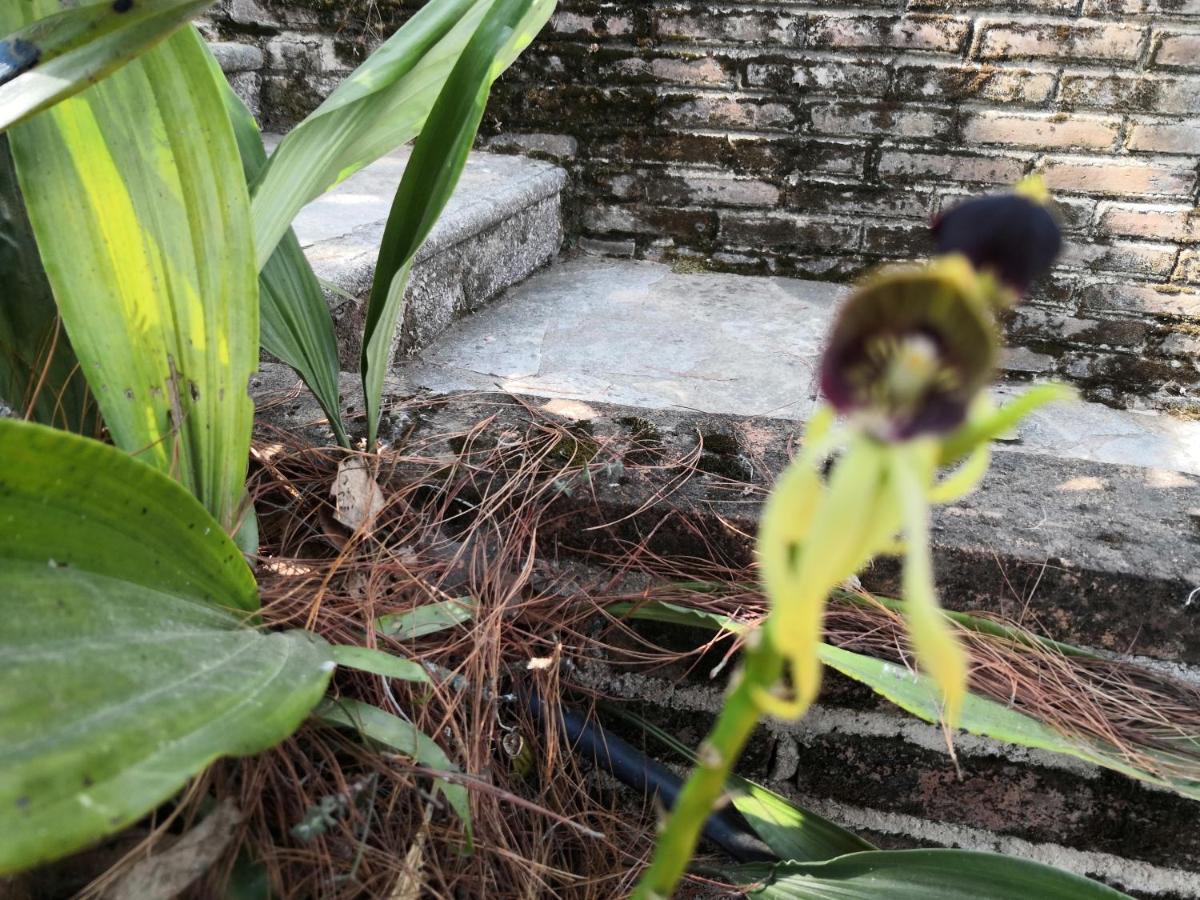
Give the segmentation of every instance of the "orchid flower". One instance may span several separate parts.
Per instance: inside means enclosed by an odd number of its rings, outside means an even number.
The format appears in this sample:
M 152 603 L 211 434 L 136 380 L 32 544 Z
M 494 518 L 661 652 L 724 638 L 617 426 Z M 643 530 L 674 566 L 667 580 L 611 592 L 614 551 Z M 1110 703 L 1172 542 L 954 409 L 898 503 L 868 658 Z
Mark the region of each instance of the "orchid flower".
M 878 555 L 902 555 L 907 630 L 916 659 L 942 692 L 944 724 L 955 725 L 967 695 L 969 660 L 939 606 L 934 581 L 930 532 L 931 506 L 960 499 L 983 481 L 990 463 L 990 443 L 1037 407 L 1071 393 L 1058 385 L 1037 386 L 1001 409 L 986 394 L 1002 348 L 995 315 L 1014 304 L 1051 265 L 1062 243 L 1040 178 L 1021 182 L 1012 194 L 966 201 L 934 219 L 933 229 L 940 255 L 926 264 L 886 268 L 847 298 L 834 324 L 819 370 L 823 401 L 809 421 L 799 454 L 780 476 L 765 507 L 758 535 L 758 557 L 770 610 L 761 630 L 747 634 L 741 669 L 735 674 L 723 709 L 661 833 L 656 852 L 633 897 L 638 900 L 669 897 L 687 865 L 703 822 L 724 790 L 725 778 L 763 713 L 794 719 L 802 715 L 817 697 L 822 673 L 818 653 L 828 595 Z M 836 458 L 827 476 L 822 474 L 831 455 Z

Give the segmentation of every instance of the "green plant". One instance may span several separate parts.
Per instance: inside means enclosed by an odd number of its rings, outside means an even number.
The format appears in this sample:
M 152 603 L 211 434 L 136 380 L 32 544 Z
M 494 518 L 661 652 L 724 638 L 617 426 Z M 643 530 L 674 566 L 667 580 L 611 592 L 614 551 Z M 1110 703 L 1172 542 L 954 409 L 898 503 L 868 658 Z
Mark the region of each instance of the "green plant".
M 183 23 L 208 2 L 173 0 L 89 3 L 62 11 L 57 0 L 0 5 L 0 130 L 8 129 L 0 167 L 0 224 L 6 276 L 22 275 L 0 306 L 0 398 L 44 424 L 95 434 L 100 417 L 115 447 L 30 423 L 0 421 L 0 516 L 7 534 L 0 556 L 0 648 L 10 666 L 0 688 L 0 829 L 21 836 L 0 848 L 0 874 L 66 854 L 145 815 L 217 756 L 259 752 L 291 733 L 318 703 L 336 665 L 402 678 L 424 677 L 411 663 L 364 649 L 332 647 L 302 632 L 267 634 L 255 629 L 258 590 L 231 534 L 247 552 L 256 548 L 256 523 L 245 489 L 253 410 L 246 388 L 262 345 L 298 370 L 325 407 L 338 442 L 349 445 L 337 394 L 337 355 L 329 309 L 289 226 L 300 207 L 369 162 L 426 129 L 389 224 L 388 259 L 405 268 L 455 187 L 492 82 L 530 40 L 554 7 L 551 0 L 454 0 L 426 5 L 267 158 L 253 121 L 229 89 L 198 33 Z M 453 767 L 431 739 L 389 713 L 326 703 L 315 714 L 326 723 L 352 727 L 443 772 Z M 372 365 L 385 365 L 403 291 L 403 278 L 388 300 L 391 317 L 374 323 Z M 439 781 L 440 788 L 470 828 L 465 788 Z M 377 389 L 367 430 L 374 442 L 379 408 Z
M 915 656 L 937 686 L 947 727 L 958 723 L 967 695 L 967 658 L 936 602 L 929 537 L 929 505 L 952 501 L 973 489 L 987 472 L 990 440 L 1011 426 L 1022 407 L 996 412 L 984 394 L 1000 348 L 994 311 L 1014 301 L 1013 262 L 1023 270 L 1029 258 L 1045 257 L 1041 248 L 1027 246 L 1038 229 L 1017 229 L 1014 240 L 993 240 L 987 233 L 993 200 L 984 200 L 988 213 L 959 215 L 956 252 L 921 266 L 891 268 L 859 288 L 842 308 L 822 358 L 821 386 L 827 402 L 810 420 L 800 453 L 779 478 L 764 510 L 757 545 L 764 587 L 772 607 L 761 628 L 745 636 L 743 661 L 712 731 L 697 753 L 698 761 L 661 832 L 655 854 L 633 896 L 639 900 L 669 897 L 688 864 L 699 834 L 749 736 L 764 713 L 789 718 L 801 717 L 817 695 L 821 672 L 820 638 L 826 601 L 832 591 L 880 553 L 903 555 L 904 608 Z M 1044 222 L 1044 191 L 1037 182 L 1022 184 L 1011 200 L 1027 222 Z M 1062 395 L 1052 385 L 1026 394 L 1025 408 Z M 824 462 L 835 450 L 840 452 L 827 477 L 821 473 Z M 1054 242 L 1046 266 L 1058 250 L 1057 230 L 1051 227 Z M 844 425 L 835 426 L 835 412 L 847 417 Z M 791 697 L 781 692 L 790 674 Z
M 253 576 L 219 523 L 179 483 L 111 446 L 36 424 L 0 419 L 0 519 L 6 536 L 0 547 L 0 651 L 6 665 L 0 687 L 0 824 L 7 838 L 0 845 L 0 873 L 13 872 L 68 853 L 133 822 L 175 793 L 193 774 L 219 755 L 257 753 L 287 736 L 320 700 L 335 664 L 329 646 L 304 632 L 263 633 L 252 626 L 259 601 Z
M 1126 897 L 1126 895 L 1091 880 L 1049 866 L 986 852 L 940 849 L 880 851 L 869 842 L 754 782 L 731 775 L 724 785 L 725 792 L 748 826 L 781 861 L 719 867 L 712 874 L 740 886 L 747 896 L 776 900 L 849 900 L 945 898 L 949 900 L 974 895 L 1003 900 L 1023 900 L 1028 897 L 1083 900 Z M 620 716 L 636 724 L 644 733 L 690 763 L 699 763 L 696 754 L 653 724 L 623 711 Z

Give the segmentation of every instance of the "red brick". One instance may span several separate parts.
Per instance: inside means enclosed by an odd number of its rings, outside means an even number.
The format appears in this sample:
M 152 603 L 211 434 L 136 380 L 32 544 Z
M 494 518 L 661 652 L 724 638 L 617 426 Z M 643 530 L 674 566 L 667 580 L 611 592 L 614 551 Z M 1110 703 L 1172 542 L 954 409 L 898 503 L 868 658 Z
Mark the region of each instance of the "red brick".
M 926 255 L 934 249 L 933 241 L 927 222 L 905 222 L 867 221 L 864 226 L 862 249 L 865 254 L 894 258 L 907 258 Z
M 1200 316 L 1200 292 L 1190 288 L 1144 285 L 1116 282 L 1085 285 L 1080 292 L 1081 303 L 1084 309 L 1129 311 L 1158 315 L 1183 316 Z
M 876 63 L 845 60 L 807 60 L 754 61 L 747 64 L 745 82 L 748 87 L 767 88 L 782 92 L 791 92 L 799 88 L 814 92 L 839 94 L 843 93 L 858 97 L 882 97 L 888 88 L 890 76 L 887 68 Z
M 1084 0 L 1082 12 L 1083 16 L 1160 15 L 1200 15 L 1200 0 Z
M 981 33 L 977 54 L 983 59 L 1048 58 L 1079 60 L 1086 59 L 1133 62 L 1137 59 L 1145 32 L 1144 27 L 1124 24 L 1079 21 L 1061 22 L 1014 23 L 1002 20 L 982 20 L 977 26 Z
M 1132 123 L 1126 145 L 1129 150 L 1162 153 L 1195 155 L 1200 154 L 1200 122 L 1156 121 L 1145 121 Z
M 881 155 L 879 166 L 880 176 L 901 176 L 910 178 L 933 179 L 947 178 L 958 181 L 994 184 L 1011 184 L 1020 179 L 1026 168 L 1022 161 L 1009 157 L 916 152 L 885 150 Z
M 748 11 L 744 9 L 717 8 L 703 13 L 693 13 L 669 9 L 655 9 L 655 27 L 657 36 L 664 40 L 701 41 L 724 41 L 740 43 L 767 43 L 798 47 L 804 20 L 795 16 L 773 11 Z
M 970 115 L 965 119 L 962 132 L 964 140 L 969 143 L 996 144 L 1031 147 L 1037 149 L 1062 149 L 1069 148 L 1104 149 L 1111 148 L 1116 142 L 1121 123 L 1119 118 L 1110 116 L 1070 115 L 1055 113 L 1028 113 L 993 111 L 987 111 Z
M 1058 263 L 1066 268 L 1079 268 L 1091 271 L 1123 272 L 1163 278 L 1168 277 L 1174 269 L 1178 252 L 1177 246 L 1170 244 L 1148 244 L 1125 242 L 1110 244 L 1069 242 Z
M 721 214 L 718 235 L 720 240 L 734 246 L 760 248 L 765 246 L 789 248 L 803 252 L 828 251 L 852 253 L 859 248 L 859 225 L 831 219 L 785 213 L 747 213 L 727 212 Z
M 894 106 L 878 107 L 836 103 L 817 106 L 811 110 L 813 127 L 816 132 L 837 135 L 852 135 L 885 134 L 893 137 L 912 138 L 943 138 L 949 135 L 953 122 L 950 113 L 921 109 L 897 110 Z
M 701 205 L 708 203 L 718 206 L 769 207 L 774 206 L 779 198 L 779 190 L 773 185 L 759 180 L 707 174 L 689 174 L 682 177 L 683 183 L 690 196 L 688 201 Z
M 788 130 L 796 123 L 796 116 L 791 108 L 781 103 L 755 98 L 739 97 L 721 93 L 676 98 L 664 97 L 661 108 L 663 120 L 673 125 L 684 125 L 701 128 L 728 128 L 749 131 Z
M 1190 196 L 1196 185 L 1196 174 L 1193 167 L 1137 160 L 1125 160 L 1102 157 L 1051 157 L 1043 163 L 1042 172 L 1051 190 L 1063 190 L 1095 195 L 1136 196 Z
M 1200 336 L 1188 333 L 1171 333 L 1163 342 L 1161 346 L 1161 352 L 1168 355 L 1189 357 L 1194 359 L 1200 357 Z
M 968 10 L 986 9 L 990 10 L 1003 9 L 1032 14 L 1073 14 L 1078 0 L 908 0 L 908 8 L 914 11 L 933 12 L 951 9 L 957 10 L 961 9 Z
M 731 63 L 725 59 L 706 55 L 698 57 L 653 57 L 629 56 L 608 62 L 600 67 L 599 75 L 608 82 L 663 84 L 680 84 L 704 87 L 717 87 L 732 88 L 736 82 Z
M 1098 230 L 1105 234 L 1184 242 L 1200 242 L 1200 211 L 1190 206 L 1106 203 L 1100 206 L 1098 212 Z
M 1026 103 L 1039 104 L 1048 100 L 1056 85 L 1058 75 L 1052 70 L 1035 70 L 974 63 L 941 63 L 937 64 L 910 64 L 897 66 L 894 91 L 900 99 L 953 101 L 968 100 L 983 100 L 1008 103 Z
M 1178 266 L 1174 274 L 1174 279 L 1187 281 L 1192 284 L 1200 284 L 1200 251 L 1193 249 L 1183 251 L 1180 255 Z
M 1064 106 L 1097 109 L 1107 112 L 1139 112 L 1165 114 L 1200 114 L 1200 76 L 1160 76 L 1114 73 L 1106 75 L 1075 73 L 1065 73 L 1060 81 L 1059 98 Z
M 909 16 L 838 14 L 814 14 L 809 21 L 807 32 L 809 46 L 817 49 L 858 48 L 924 50 L 952 53 L 962 52 L 969 34 L 970 24 L 967 20 L 944 16 Z
M 1158 66 L 1200 70 L 1200 33 L 1187 33 L 1183 34 L 1166 34 L 1162 35 L 1154 54 L 1154 63 Z
M 590 37 L 602 37 L 606 35 L 620 36 L 633 32 L 633 24 L 627 17 L 603 15 L 589 16 L 574 12 L 560 10 L 551 17 L 550 28 L 554 33 Z

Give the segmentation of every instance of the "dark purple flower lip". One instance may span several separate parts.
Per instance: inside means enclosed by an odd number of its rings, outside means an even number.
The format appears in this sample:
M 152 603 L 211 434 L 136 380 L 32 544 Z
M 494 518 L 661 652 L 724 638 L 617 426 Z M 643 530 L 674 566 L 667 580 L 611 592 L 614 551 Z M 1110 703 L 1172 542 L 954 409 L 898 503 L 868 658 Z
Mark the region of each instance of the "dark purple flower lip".
M 924 435 L 950 432 L 964 421 L 970 402 L 989 382 L 999 353 L 999 338 L 989 306 L 989 292 L 965 258 L 951 255 L 924 266 L 887 270 L 855 291 L 841 310 L 822 360 L 820 376 L 822 392 L 837 412 L 857 419 L 879 440 L 898 441 Z
M 944 212 L 933 221 L 932 228 L 939 254 L 961 253 L 980 271 L 989 272 L 1018 296 L 1025 295 L 1034 281 L 1049 271 L 1062 246 L 1060 229 L 1054 217 L 1044 204 L 1019 194 L 1009 194 L 983 197 L 964 202 Z

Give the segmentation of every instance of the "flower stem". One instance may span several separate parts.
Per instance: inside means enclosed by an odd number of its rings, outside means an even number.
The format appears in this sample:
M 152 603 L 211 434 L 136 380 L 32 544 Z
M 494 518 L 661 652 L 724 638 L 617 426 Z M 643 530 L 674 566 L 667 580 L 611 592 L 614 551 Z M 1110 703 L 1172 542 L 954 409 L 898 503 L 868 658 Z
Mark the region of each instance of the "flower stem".
M 689 864 L 704 823 L 722 796 L 732 767 L 759 721 L 762 712 L 755 699 L 757 691 L 770 691 L 781 678 L 784 661 L 765 632 L 769 627 L 748 637 L 744 657 L 744 668 L 736 680 L 713 729 L 699 750 L 699 762 L 690 775 L 661 831 L 651 862 L 631 896 L 631 900 L 668 900 Z

